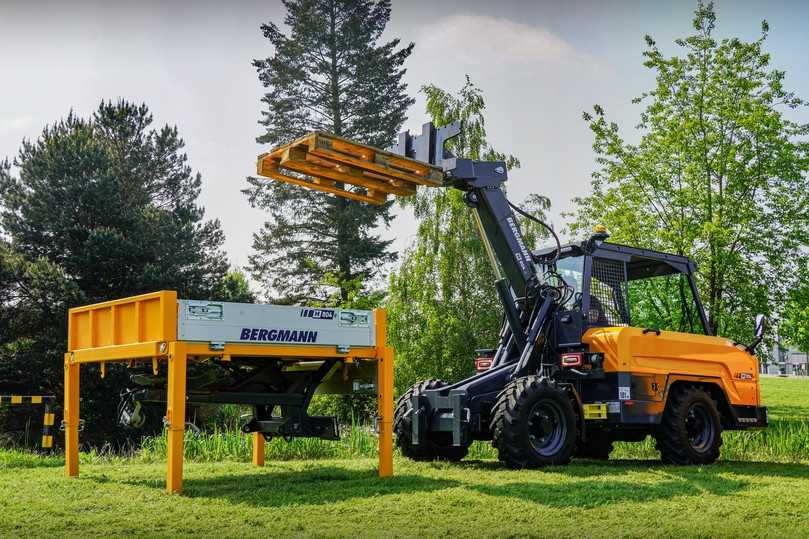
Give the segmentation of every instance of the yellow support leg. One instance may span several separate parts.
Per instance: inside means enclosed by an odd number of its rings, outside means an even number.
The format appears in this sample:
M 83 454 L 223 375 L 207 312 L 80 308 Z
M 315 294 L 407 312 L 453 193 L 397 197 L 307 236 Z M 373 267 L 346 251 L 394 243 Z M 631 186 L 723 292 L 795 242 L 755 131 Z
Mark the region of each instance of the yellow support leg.
M 186 374 L 187 358 L 185 344 L 181 342 L 170 342 L 169 347 L 167 420 L 168 426 L 168 448 L 167 479 L 166 488 L 168 493 L 180 493 L 182 489 L 185 417 L 186 385 Z
M 257 431 L 252 434 L 252 462 L 254 466 L 261 467 L 265 465 L 265 440 L 263 435 Z
M 378 473 L 380 477 L 388 477 L 393 475 L 393 434 L 392 430 L 393 418 L 393 350 L 386 345 L 386 311 L 380 308 L 376 313 L 377 364 L 378 413 L 379 417 L 378 429 L 379 435 L 379 469 Z
M 393 352 L 392 348 L 385 347 L 385 351 L 379 371 L 383 379 L 379 380 L 381 389 L 380 394 L 381 402 L 379 406 L 381 419 L 379 427 L 379 477 L 393 476 Z
M 78 459 L 78 443 L 80 416 L 79 403 L 80 367 L 78 363 L 72 363 L 70 354 L 65 354 L 64 379 L 64 412 L 63 417 L 65 424 L 65 475 L 69 477 L 77 477 L 79 472 Z

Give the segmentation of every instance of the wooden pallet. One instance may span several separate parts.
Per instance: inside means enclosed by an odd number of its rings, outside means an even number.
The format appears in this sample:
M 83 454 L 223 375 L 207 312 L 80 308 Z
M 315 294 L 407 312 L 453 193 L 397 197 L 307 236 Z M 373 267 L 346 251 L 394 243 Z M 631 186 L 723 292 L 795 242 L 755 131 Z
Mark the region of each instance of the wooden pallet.
M 299 139 L 258 156 L 257 171 L 259 175 L 287 183 L 334 194 L 346 198 L 380 205 L 387 200 L 387 195 L 404 196 L 414 195 L 418 185 L 437 187 L 443 185 L 443 171 L 438 167 L 383 150 L 351 141 L 337 136 L 322 132 L 313 132 Z

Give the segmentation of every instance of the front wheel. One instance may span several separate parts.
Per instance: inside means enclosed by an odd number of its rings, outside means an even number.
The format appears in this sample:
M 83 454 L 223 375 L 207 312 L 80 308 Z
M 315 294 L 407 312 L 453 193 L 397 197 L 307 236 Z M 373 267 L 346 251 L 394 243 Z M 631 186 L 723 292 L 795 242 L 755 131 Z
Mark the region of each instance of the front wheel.
M 677 388 L 671 395 L 667 403 L 662 420 L 655 435 L 657 448 L 660 452 L 662 460 L 667 463 L 680 465 L 709 464 L 714 462 L 720 455 L 722 427 L 720 414 L 716 403 L 708 392 L 698 387 Z
M 404 456 L 417 461 L 432 461 L 436 460 L 453 461 L 459 461 L 465 457 L 468 451 L 468 446 L 453 446 L 451 433 L 445 432 L 428 432 L 423 442 L 418 445 L 412 445 L 412 397 L 420 394 L 428 390 L 438 389 L 448 384 L 440 380 L 432 379 L 417 383 L 409 388 L 398 400 L 394 415 L 394 432 L 396 443 Z
M 534 468 L 549 465 L 560 465 L 569 463 L 577 438 L 576 417 L 573 406 L 567 394 L 552 383 L 537 376 L 526 376 L 511 381 L 500 394 L 492 410 L 491 430 L 493 437 L 493 445 L 498 451 L 500 461 L 507 466 L 513 468 Z

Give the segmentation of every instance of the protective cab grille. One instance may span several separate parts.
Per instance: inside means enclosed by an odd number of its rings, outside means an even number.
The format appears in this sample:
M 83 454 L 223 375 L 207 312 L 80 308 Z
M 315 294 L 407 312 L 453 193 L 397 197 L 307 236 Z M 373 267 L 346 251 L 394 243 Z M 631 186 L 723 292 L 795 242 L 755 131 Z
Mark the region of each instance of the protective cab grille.
M 588 321 L 589 325 L 610 326 L 630 326 L 630 318 L 627 297 L 627 284 L 626 267 L 623 262 L 601 258 L 592 258 L 592 273 L 590 285 L 590 303 L 588 313 Z

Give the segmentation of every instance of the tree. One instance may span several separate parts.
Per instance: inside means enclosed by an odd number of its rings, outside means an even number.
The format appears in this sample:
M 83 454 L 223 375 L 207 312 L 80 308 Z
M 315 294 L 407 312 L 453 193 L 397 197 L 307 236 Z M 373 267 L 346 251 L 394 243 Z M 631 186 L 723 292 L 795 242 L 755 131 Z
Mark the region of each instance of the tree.
M 261 82 L 268 90 L 261 101 L 267 106 L 259 123 L 266 129 L 257 142 L 275 145 L 285 143 L 314 130 L 321 130 L 379 147 L 387 147 L 392 143 L 406 117 L 406 110 L 414 102 L 406 93 L 403 64 L 413 49 L 413 44 L 400 48 L 398 39 L 378 43 L 390 17 L 390 0 L 285 0 L 287 36 L 273 23 L 262 25 L 262 32 L 274 47 L 274 56 L 253 62 Z M 278 302 L 327 301 L 335 288 L 341 301 L 348 300 L 354 282 L 371 283 L 385 265 L 395 260 L 396 254 L 389 251 L 390 242 L 372 232 L 379 223 L 388 226 L 391 220 L 390 203 L 378 206 L 361 203 L 282 183 L 248 178 L 251 188 L 245 190 L 251 204 L 268 211 L 269 219 L 254 237 L 254 253 L 250 258 L 249 271 Z
M 228 272 L 224 279 L 219 283 L 213 294 L 218 300 L 231 302 L 250 303 L 255 303 L 256 299 L 254 292 L 251 289 L 246 276 L 241 269 L 235 268 Z
M 676 41 L 684 55 L 666 57 L 651 38 L 646 36 L 645 66 L 656 74 L 656 86 L 633 101 L 647 105 L 640 116 L 638 144 L 627 143 L 599 105 L 583 115 L 594 135 L 597 168 L 592 181 L 593 194 L 576 200 L 578 206 L 571 232 L 584 232 L 597 223 L 605 223 L 612 232 L 612 240 L 687 255 L 698 261 L 701 271 L 697 279 L 711 325 L 717 333 L 745 343 L 752 339 L 754 313 L 759 312 L 779 314 L 787 291 L 796 279 L 796 263 L 807 240 L 807 181 L 804 173 L 809 165 L 808 125 L 793 121 L 791 111 L 805 107 L 805 102 L 785 88 L 785 72 L 770 67 L 770 56 L 764 49 L 769 26 L 763 21 L 761 38 L 749 43 L 736 38 L 714 39 L 716 16 L 712 4 L 698 4 L 693 22 L 696 34 Z M 659 307 L 666 299 L 659 296 L 651 301 Z
M 13 250 L 10 244 L 0 239 L 0 391 L 30 394 L 57 392 L 63 375 L 62 355 L 65 350 L 65 336 L 67 329 L 67 308 L 78 301 L 83 296 L 77 286 L 67 278 L 61 268 L 44 257 L 28 260 Z
M 20 169 L 17 179 L 7 169 L 0 173 L 0 221 L 15 250 L 29 261 L 42 257 L 60 267 L 90 301 L 167 287 L 187 297 L 196 295 L 209 296 L 214 286 L 227 270 L 226 258 L 220 248 L 224 239 L 218 221 L 203 221 L 204 210 L 195 204 L 201 187 L 201 176 L 190 171 L 176 127 L 150 128 L 152 117 L 146 106 L 120 101 L 116 103 L 103 102 L 90 120 L 85 120 L 70 114 L 66 119 L 45 128 L 37 142 L 24 141 L 15 163 Z
M 472 373 L 475 349 L 495 346 L 502 317 L 502 310 L 494 289 L 495 275 L 485 251 L 469 209 L 463 201 L 461 192 L 454 189 L 422 189 L 411 203 L 419 225 L 415 243 L 404 253 L 401 266 L 391 277 L 388 305 L 389 337 L 397 353 L 396 382 L 399 393 L 417 380 L 434 377 L 456 380 Z M 431 84 L 420 89 L 427 96 L 427 111 L 437 127 L 459 120 L 463 122 L 461 135 L 449 143 L 448 149 L 460 157 L 489 160 L 505 160 L 509 168 L 520 167 L 517 158 L 496 152 L 487 142 L 484 115 L 485 105 L 482 92 L 467 78 L 457 97 Z M 532 195 L 526 208 L 541 218 L 550 205 L 546 198 Z M 524 228 L 530 246 L 538 237 L 537 228 Z
M 804 259 L 801 264 L 799 272 L 800 276 L 799 284 L 790 291 L 785 309 L 783 322 L 779 328 L 779 332 L 788 342 L 804 352 L 809 352 L 809 279 L 807 272 L 809 268 L 809 263 Z
M 88 120 L 72 115 L 45 128 L 37 141 L 24 140 L 14 164 L 18 170 L 16 176 L 7 160 L 0 168 L 0 226 L 5 240 L 0 243 L 0 381 L 31 393 L 48 392 L 61 393 L 68 307 L 163 289 L 176 289 L 181 297 L 218 299 L 228 286 L 222 282 L 229 266 L 221 247 L 224 238 L 218 222 L 204 219 L 204 210 L 195 203 L 200 191 L 201 176 L 191 171 L 176 127 L 151 128 L 153 120 L 146 106 L 121 101 L 103 102 Z M 88 440 L 92 440 L 95 432 L 114 431 L 117 396 L 128 380 L 126 369 L 111 368 L 103 381 L 88 368 L 82 382 L 82 413 L 88 424 Z

